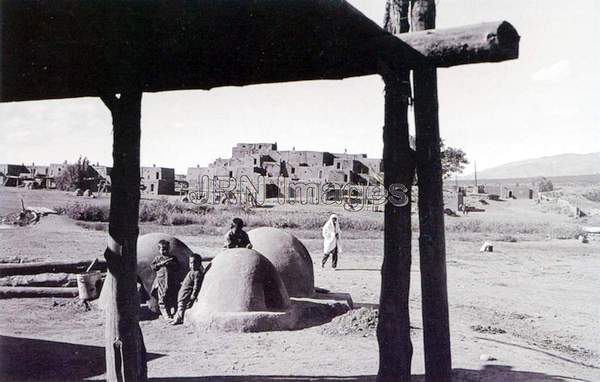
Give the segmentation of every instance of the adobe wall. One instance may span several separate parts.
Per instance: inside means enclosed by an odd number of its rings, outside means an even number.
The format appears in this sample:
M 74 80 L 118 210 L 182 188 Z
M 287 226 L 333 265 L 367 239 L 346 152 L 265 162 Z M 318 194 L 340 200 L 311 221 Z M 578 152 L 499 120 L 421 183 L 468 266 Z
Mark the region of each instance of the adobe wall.
M 141 192 L 145 194 L 160 195 L 175 195 L 175 181 L 155 180 L 144 180 L 142 184 L 146 187 Z
M 0 164 L 0 173 L 5 175 L 12 176 L 19 176 L 19 174 L 29 172 L 28 168 L 27 167 L 23 165 L 7 164 Z
M 211 179 L 215 177 L 236 178 L 247 177 L 254 180 L 259 174 L 268 178 L 286 177 L 293 181 L 297 181 L 322 184 L 327 182 L 363 184 L 368 182 L 360 174 L 382 173 L 382 161 L 378 159 L 367 159 L 365 154 L 334 154 L 327 152 L 286 150 L 278 151 L 276 144 L 264 143 L 238 143 L 232 150 L 232 158 L 227 159 L 219 158 L 209 165 L 208 171 L 192 168 L 188 169 L 187 179 L 191 187 L 196 188 L 198 181 L 198 176 L 206 175 Z
M 234 147 L 232 149 L 232 158 L 239 158 L 255 154 L 268 154 L 273 151 L 277 151 L 277 147 L 276 143 L 239 143 Z

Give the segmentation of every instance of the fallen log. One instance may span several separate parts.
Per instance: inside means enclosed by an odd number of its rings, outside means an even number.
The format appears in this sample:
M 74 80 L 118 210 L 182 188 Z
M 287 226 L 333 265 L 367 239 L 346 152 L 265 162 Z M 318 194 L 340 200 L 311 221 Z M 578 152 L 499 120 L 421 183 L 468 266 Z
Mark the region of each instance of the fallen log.
M 15 287 L 19 286 L 38 287 L 59 287 L 76 286 L 77 284 L 75 274 L 63 273 L 39 273 L 41 274 L 25 275 L 15 275 L 3 277 L 0 278 L 0 286 L 10 286 Z
M 92 270 L 106 271 L 106 263 L 104 259 L 98 259 L 100 258 L 89 261 L 65 261 L 43 262 L 17 263 L 0 263 L 0 277 L 4 277 L 18 275 L 30 275 L 46 273 L 83 273 Z M 215 257 L 211 256 L 201 258 L 203 262 L 210 262 Z
M 44 273 L 83 273 L 90 265 L 91 261 L 87 260 L 85 261 L 59 261 L 49 262 L 29 263 L 7 264 L 0 264 L 0 277 L 19 275 L 28 275 Z M 106 264 L 104 260 L 98 259 L 94 269 L 95 270 L 106 271 Z
M 24 287 L 0 287 L 0 299 L 15 298 L 27 298 L 50 297 L 78 297 L 78 288 L 74 287 Z

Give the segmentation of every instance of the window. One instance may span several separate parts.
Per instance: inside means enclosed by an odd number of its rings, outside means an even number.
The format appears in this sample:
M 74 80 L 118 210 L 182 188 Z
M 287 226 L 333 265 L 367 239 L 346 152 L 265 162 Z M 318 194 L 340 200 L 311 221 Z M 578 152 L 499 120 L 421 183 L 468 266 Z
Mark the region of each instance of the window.
M 254 159 L 254 165 L 258 164 L 257 163 L 257 159 L 255 157 Z
M 341 168 L 341 164 L 339 161 L 337 164 L 337 169 L 340 169 Z
M 291 169 L 291 173 L 294 174 L 295 174 L 295 168 L 292 167 Z
M 159 177 L 159 172 L 157 172 L 156 174 L 156 178 L 158 181 Z
M 154 184 L 151 184 L 150 187 L 150 191 L 153 192 L 154 192 Z
M 233 178 L 233 172 L 231 171 L 229 171 L 229 178 Z
M 346 175 L 344 175 L 344 182 L 347 182 L 348 180 L 348 176 Z

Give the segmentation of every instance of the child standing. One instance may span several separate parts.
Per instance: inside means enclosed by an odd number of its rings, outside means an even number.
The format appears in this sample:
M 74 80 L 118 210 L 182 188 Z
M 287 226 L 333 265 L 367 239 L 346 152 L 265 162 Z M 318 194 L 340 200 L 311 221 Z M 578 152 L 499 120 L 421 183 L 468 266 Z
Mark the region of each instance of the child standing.
M 178 294 L 177 305 L 177 312 L 171 324 L 176 325 L 183 323 L 185 311 L 192 307 L 192 306 L 196 300 L 202 284 L 204 276 L 204 270 L 201 263 L 202 259 L 200 255 L 196 254 L 192 254 L 189 258 L 189 270 L 182 283 Z
M 172 318 L 171 309 L 176 309 L 176 296 L 178 288 L 178 282 L 176 273 L 178 269 L 179 265 L 175 257 L 170 254 L 170 243 L 166 240 L 160 240 L 158 244 L 158 250 L 159 254 L 152 260 L 151 268 L 157 273 L 152 288 L 151 293 L 157 297 L 161 315 L 164 319 L 168 319 Z

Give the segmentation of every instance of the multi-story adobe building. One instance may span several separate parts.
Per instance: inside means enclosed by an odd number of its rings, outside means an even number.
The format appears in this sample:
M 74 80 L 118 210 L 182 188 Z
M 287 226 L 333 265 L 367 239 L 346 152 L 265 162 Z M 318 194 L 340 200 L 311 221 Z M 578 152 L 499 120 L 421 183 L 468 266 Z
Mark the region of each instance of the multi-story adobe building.
M 23 164 L 0 164 L 0 184 L 7 186 L 18 186 L 22 184 L 21 174 L 29 173 L 29 169 Z
M 162 195 L 171 195 L 175 194 L 175 170 L 172 168 L 158 167 L 154 165 L 151 167 L 140 167 L 140 182 L 142 186 L 142 192 L 147 194 Z
M 293 195 L 307 186 L 322 185 L 328 183 L 336 184 L 341 186 L 346 184 L 361 185 L 380 185 L 382 167 L 380 159 L 369 159 L 366 154 L 340 154 L 316 151 L 278 150 L 276 143 L 238 143 L 232 150 L 232 157 L 227 159 L 221 158 L 217 159 L 207 167 L 198 166 L 189 168 L 187 172 L 187 179 L 191 190 L 207 191 L 217 181 L 227 184 L 232 185 L 232 191 L 243 182 L 249 181 L 255 186 L 261 181 L 266 183 L 267 197 L 275 197 L 281 195 Z M 285 179 L 285 187 L 289 190 L 282 190 L 281 178 Z

